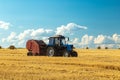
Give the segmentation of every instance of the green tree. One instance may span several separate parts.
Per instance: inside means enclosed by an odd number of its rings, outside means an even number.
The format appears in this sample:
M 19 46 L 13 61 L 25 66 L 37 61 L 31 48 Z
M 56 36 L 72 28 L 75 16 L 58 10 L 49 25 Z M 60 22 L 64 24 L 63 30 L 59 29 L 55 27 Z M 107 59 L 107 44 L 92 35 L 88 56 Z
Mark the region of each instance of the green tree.
M 0 46 L 0 49 L 2 49 L 2 46 Z
M 16 49 L 17 48 L 13 45 L 11 45 L 7 48 L 14 50 L 12 49 Z
M 105 47 L 105 49 L 108 49 L 108 47 Z
M 89 47 L 86 47 L 86 49 L 89 49 Z
M 101 49 L 100 45 L 99 47 L 98 45 L 97 49 Z

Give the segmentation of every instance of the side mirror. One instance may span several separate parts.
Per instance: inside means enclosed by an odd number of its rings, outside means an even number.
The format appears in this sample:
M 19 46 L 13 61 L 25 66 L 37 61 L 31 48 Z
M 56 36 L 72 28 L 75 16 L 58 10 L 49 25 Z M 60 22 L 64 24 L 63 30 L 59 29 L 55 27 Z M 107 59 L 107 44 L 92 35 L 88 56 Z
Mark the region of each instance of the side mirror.
M 68 40 L 69 42 L 69 38 L 68 36 Z
M 65 41 L 69 41 L 69 37 L 67 37 L 66 36 Z

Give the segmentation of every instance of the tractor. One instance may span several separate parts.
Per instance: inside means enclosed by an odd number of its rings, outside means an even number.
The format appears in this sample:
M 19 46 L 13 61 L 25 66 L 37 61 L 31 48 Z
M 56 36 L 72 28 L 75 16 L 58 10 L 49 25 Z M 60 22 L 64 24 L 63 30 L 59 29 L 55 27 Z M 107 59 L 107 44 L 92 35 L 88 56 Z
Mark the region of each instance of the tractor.
M 67 41 L 69 41 L 69 38 L 67 37 L 65 37 L 61 35 L 57 35 L 47 38 L 49 39 L 49 43 L 47 44 L 42 40 L 28 40 L 26 44 L 26 48 L 27 48 L 29 52 L 26 54 L 29 56 L 35 55 L 39 55 L 52 56 L 50 57 L 54 56 L 58 56 L 71 57 L 69 56 L 73 57 L 77 57 L 78 56 L 77 52 L 72 49 L 74 49 L 73 45 L 68 44 Z

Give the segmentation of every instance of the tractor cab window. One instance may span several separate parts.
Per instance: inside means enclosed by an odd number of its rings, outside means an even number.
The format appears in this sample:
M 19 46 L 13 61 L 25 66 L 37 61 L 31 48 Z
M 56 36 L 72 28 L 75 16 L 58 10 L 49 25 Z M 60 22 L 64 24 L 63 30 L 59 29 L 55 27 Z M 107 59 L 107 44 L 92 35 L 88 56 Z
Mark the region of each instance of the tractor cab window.
M 61 39 L 61 45 L 67 44 L 66 43 L 65 39 Z
M 55 38 L 55 43 L 56 45 L 60 45 L 60 39 L 59 38 Z
M 49 44 L 52 45 L 54 44 L 54 39 L 53 38 L 49 38 Z

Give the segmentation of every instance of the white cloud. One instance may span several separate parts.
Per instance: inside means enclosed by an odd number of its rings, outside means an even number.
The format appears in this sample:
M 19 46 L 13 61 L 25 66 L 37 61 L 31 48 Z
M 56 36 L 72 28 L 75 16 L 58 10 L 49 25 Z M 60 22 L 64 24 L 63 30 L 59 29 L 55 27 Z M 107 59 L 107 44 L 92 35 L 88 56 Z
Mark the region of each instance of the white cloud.
M 34 30 L 31 34 L 31 36 L 35 36 L 40 35 L 46 32 L 45 31 L 44 29 L 36 29 L 38 30 Z
M 15 32 L 11 32 L 9 36 L 6 38 L 2 38 L 1 40 L 2 44 L 6 45 L 7 44 L 6 48 L 7 47 L 10 45 L 16 45 L 18 43 L 17 36 Z
M 15 40 L 16 38 L 16 33 L 15 32 L 11 32 L 10 36 L 8 36 L 7 41 L 11 41 L 11 42 Z
M 8 22 L 0 21 L 0 27 L 1 29 L 5 29 L 5 30 L 9 28 L 10 27 L 10 23 Z
M 40 28 L 41 29 L 34 30 L 32 31 L 31 36 L 35 37 L 36 36 L 41 36 L 45 35 L 45 36 L 53 32 L 54 31 L 50 29 L 46 29 Z
M 2 40 L 2 43 L 4 43 L 6 39 L 4 38 L 2 38 L 1 42 Z
M 81 44 L 83 45 L 87 45 L 93 43 L 94 37 L 92 36 L 88 36 L 87 34 L 85 35 L 81 38 Z
M 79 47 L 80 45 L 80 39 L 78 38 L 73 38 L 75 39 L 71 39 L 68 43 L 69 44 L 73 44 L 75 48 L 76 47 Z
M 101 46 L 103 48 L 107 47 L 110 48 L 116 48 L 120 47 L 120 35 L 116 34 L 114 34 L 111 36 L 104 35 L 92 36 L 88 36 L 87 34 L 85 35 L 84 35 L 80 38 L 74 38 L 70 43 L 75 45 L 76 47 L 87 48 L 85 47 L 98 48 L 96 47 Z
M 20 46 L 24 46 L 25 42 L 25 40 L 20 40 L 17 45 Z
M 64 35 L 68 33 L 69 34 L 73 34 L 73 31 L 78 31 L 82 29 L 84 30 L 88 28 L 85 26 L 81 26 L 74 23 L 69 23 L 65 26 L 66 25 L 63 25 L 57 28 L 56 33 L 56 35 Z
M 53 32 L 54 31 L 50 29 L 46 29 L 45 32 L 48 33 L 48 34 Z
M 119 43 L 120 45 L 120 35 L 116 34 L 112 34 L 114 35 L 112 37 L 115 42 L 115 43 Z
M 120 43 L 120 35 L 116 34 L 111 35 L 113 36 L 100 35 L 99 35 L 94 39 L 94 43 L 97 44 L 111 44 Z
M 69 43 L 71 44 L 78 45 L 80 41 L 79 42 L 79 38 L 75 38 L 71 40 L 70 41 Z
M 95 36 L 88 36 L 87 34 L 82 37 L 80 38 L 75 38 L 69 42 L 71 43 L 69 44 L 72 44 L 76 46 L 77 47 L 79 47 L 84 48 L 88 46 L 93 45 L 94 37 Z
M 120 35 L 116 34 L 111 35 L 113 36 L 100 35 L 97 36 L 94 40 L 94 45 L 98 45 L 102 47 L 116 48 L 118 48 L 120 43 Z
M 46 39 L 49 35 L 53 35 L 53 30 L 49 29 L 40 28 L 35 30 L 34 29 L 30 29 L 26 30 L 18 35 L 18 42 L 19 40 L 18 44 L 19 46 L 24 43 L 25 45 L 25 42 L 29 39 L 39 39 L 37 40 L 43 39 L 41 40 L 45 39 L 43 40 L 48 41 Z
M 83 37 L 79 36 L 76 36 L 78 37 L 74 36 L 77 34 L 75 33 L 78 32 L 78 35 L 79 35 L 79 30 L 83 29 L 82 30 L 88 29 L 86 28 L 88 27 L 78 25 L 74 23 L 68 23 L 65 27 L 65 25 L 60 26 L 62 27 L 57 27 L 55 30 L 49 29 L 40 28 L 35 30 L 36 29 L 29 29 L 25 30 L 22 32 L 18 34 L 15 32 L 11 32 L 9 36 L 5 38 L 2 38 L 1 40 L 2 44 L 6 44 L 7 42 L 8 46 L 12 44 L 14 44 L 16 46 L 21 47 L 25 47 L 26 43 L 27 40 L 32 39 L 44 40 L 47 44 L 48 42 L 48 37 L 51 36 L 55 35 L 55 34 L 59 35 L 57 34 L 65 35 L 66 37 L 66 35 L 71 38 L 70 40 L 70 42 L 68 43 L 75 45 L 75 47 L 77 47 L 84 48 L 88 46 L 89 47 L 96 48 L 97 46 L 106 47 L 112 48 L 115 47 L 117 48 L 120 47 L 120 35 L 118 34 L 113 34 L 112 36 L 108 35 L 103 35 L 103 34 L 95 36 L 90 35 L 90 37 L 88 34 L 81 36 Z M 76 34 L 72 36 L 72 38 L 71 35 L 71 34 Z
M 6 38 L 2 38 L 1 42 L 4 43 L 8 43 L 9 45 L 13 44 L 17 46 L 21 46 L 19 47 L 24 46 L 25 46 L 26 43 L 25 42 L 29 39 L 39 39 L 37 40 L 42 39 L 44 39 L 47 43 L 46 37 L 47 39 L 48 35 L 52 35 L 51 36 L 53 35 L 53 30 L 49 29 L 46 29 L 40 28 L 35 30 L 33 29 L 29 29 L 24 31 L 17 35 L 15 32 L 11 32 L 9 36 Z
M 105 38 L 106 37 L 102 35 L 98 35 L 98 37 L 94 39 L 94 43 L 97 44 L 102 44 L 104 42 Z
M 18 38 L 19 41 L 22 40 L 29 38 L 31 38 L 31 33 L 35 30 L 31 29 L 27 29 L 29 30 L 26 30 L 19 34 L 17 38 Z

